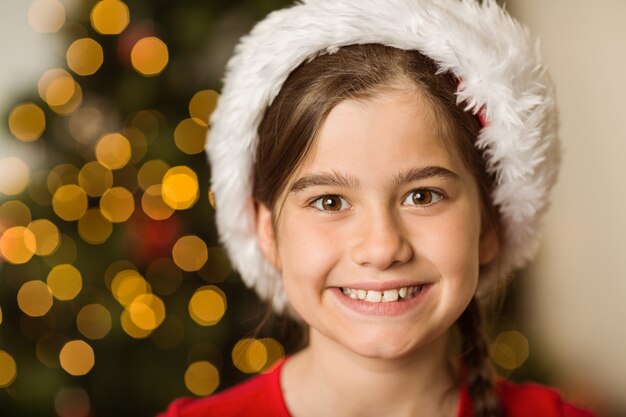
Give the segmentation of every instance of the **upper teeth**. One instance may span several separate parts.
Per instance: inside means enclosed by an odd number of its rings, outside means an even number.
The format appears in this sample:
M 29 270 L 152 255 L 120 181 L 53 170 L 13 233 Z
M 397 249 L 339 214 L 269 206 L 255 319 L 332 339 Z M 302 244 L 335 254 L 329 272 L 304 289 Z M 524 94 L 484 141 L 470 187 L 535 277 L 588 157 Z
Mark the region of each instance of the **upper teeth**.
M 347 288 L 342 288 L 343 293 L 353 299 L 363 300 L 369 302 L 391 302 L 396 301 L 400 298 L 405 299 L 409 298 L 416 294 L 421 288 L 421 286 L 413 286 L 409 287 L 404 287 L 396 289 L 392 289 L 383 291 L 370 290 Z

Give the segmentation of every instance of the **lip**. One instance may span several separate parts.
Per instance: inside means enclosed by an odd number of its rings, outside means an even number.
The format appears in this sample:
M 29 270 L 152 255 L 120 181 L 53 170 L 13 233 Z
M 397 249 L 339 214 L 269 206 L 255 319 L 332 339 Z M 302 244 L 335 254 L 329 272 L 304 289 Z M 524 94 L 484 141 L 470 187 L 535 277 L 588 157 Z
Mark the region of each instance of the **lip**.
M 403 285 L 410 286 L 422 285 L 421 291 L 415 296 L 407 300 L 392 302 L 368 302 L 363 300 L 353 299 L 343 294 L 340 287 L 329 288 L 342 305 L 352 311 L 365 316 L 387 316 L 394 317 L 406 314 L 420 306 L 428 295 L 432 287 L 432 283 L 417 284 L 413 283 L 412 285 Z M 358 288 L 370 290 L 379 290 L 398 288 L 398 286 L 390 286 L 388 282 L 383 285 L 373 286 L 365 288 L 362 286 L 351 287 L 347 285 L 344 287 L 353 288 Z

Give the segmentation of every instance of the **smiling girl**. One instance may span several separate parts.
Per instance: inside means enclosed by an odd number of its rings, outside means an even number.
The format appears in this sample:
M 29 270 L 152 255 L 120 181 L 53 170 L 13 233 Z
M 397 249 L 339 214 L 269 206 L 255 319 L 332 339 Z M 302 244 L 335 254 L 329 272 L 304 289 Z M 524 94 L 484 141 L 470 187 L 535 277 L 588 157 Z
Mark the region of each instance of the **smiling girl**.
M 268 372 L 221 393 L 200 400 L 182 399 L 171 404 L 166 416 L 460 416 L 591 416 L 563 401 L 555 390 L 532 384 L 517 385 L 493 378 L 481 329 L 481 302 L 506 283 L 513 270 L 525 265 L 536 249 L 540 218 L 548 205 L 548 194 L 555 181 L 559 158 L 553 86 L 526 31 L 492 1 L 450 0 L 309 0 L 271 14 L 242 39 L 229 63 L 220 102 L 214 114 L 208 146 L 220 237 L 243 279 L 278 311 L 294 316 L 308 328 L 309 344 Z M 461 355 L 452 355 L 449 341 L 456 326 L 462 338 Z

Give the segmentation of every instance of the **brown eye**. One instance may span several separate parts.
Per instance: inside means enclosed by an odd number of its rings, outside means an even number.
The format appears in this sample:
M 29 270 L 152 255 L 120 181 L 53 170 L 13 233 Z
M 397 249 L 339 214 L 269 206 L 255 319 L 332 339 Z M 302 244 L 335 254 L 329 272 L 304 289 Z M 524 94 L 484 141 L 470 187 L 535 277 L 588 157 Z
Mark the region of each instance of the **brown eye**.
M 418 189 L 409 193 L 405 198 L 403 204 L 407 205 L 420 206 L 427 206 L 435 203 L 442 199 L 443 195 L 439 192 L 433 190 L 423 189 Z
M 417 191 L 413 193 L 413 195 L 412 200 L 414 204 L 419 205 L 423 205 L 431 203 L 433 199 L 432 193 L 430 191 L 426 190 L 420 190 L 422 191 Z
M 321 211 L 327 211 L 336 212 L 346 208 L 343 206 L 349 206 L 346 200 L 342 197 L 338 195 L 326 195 L 314 200 L 312 205 L 317 209 Z

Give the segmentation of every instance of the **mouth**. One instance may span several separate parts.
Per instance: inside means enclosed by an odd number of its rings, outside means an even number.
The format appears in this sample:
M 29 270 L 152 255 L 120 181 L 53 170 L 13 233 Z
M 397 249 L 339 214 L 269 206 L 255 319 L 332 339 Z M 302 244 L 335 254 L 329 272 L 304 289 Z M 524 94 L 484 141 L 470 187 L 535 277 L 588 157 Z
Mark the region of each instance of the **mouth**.
M 380 303 L 403 302 L 415 297 L 420 294 L 424 285 L 418 285 L 416 286 L 408 286 L 381 291 L 375 290 L 369 290 L 344 287 L 340 288 L 342 293 L 346 296 L 354 300 L 359 300 L 372 303 Z

